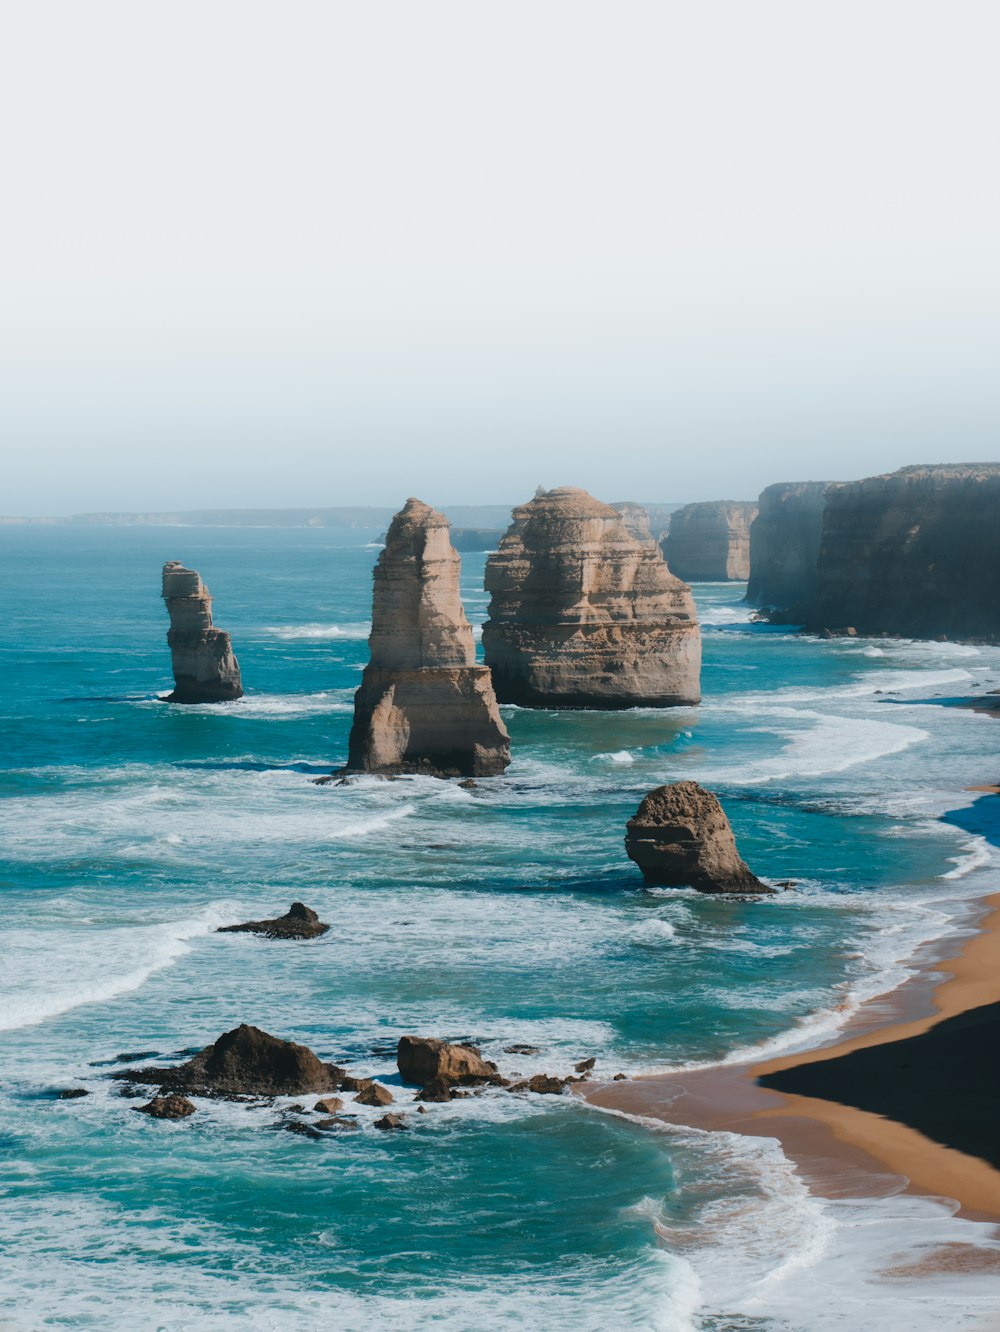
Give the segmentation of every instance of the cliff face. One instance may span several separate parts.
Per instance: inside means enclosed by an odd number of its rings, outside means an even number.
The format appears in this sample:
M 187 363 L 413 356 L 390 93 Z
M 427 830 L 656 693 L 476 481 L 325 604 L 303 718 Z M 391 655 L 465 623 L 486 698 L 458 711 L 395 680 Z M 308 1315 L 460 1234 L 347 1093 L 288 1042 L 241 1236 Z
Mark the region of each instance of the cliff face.
M 811 628 L 854 626 L 860 633 L 890 633 L 913 637 L 1000 638 L 1000 580 L 995 576 L 1000 560 L 1000 464 L 911 466 L 888 474 L 830 488 L 818 566 L 815 598 L 806 619 Z
M 744 581 L 750 576 L 750 526 L 758 512 L 757 502 L 716 501 L 689 504 L 676 511 L 672 516 L 668 535 L 661 544 L 667 562 L 674 575 L 687 581 Z
M 476 664 L 472 633 L 459 596 L 460 559 L 450 544 L 448 520 L 422 502 L 412 498 L 393 519 L 375 569 L 370 659 L 355 697 L 355 715 L 349 743 L 349 770 L 368 772 L 426 771 L 442 775 L 487 776 L 502 772 L 510 762 L 509 737 L 501 720 L 488 669 Z
M 817 559 L 819 554 L 828 482 L 803 482 L 772 485 L 763 491 L 759 500 L 759 511 L 750 528 L 750 565 L 747 601 L 754 605 L 786 608 L 811 603 L 815 596 Z
M 170 620 L 167 640 L 171 650 L 175 688 L 166 701 L 185 704 L 222 702 L 239 698 L 243 693 L 239 666 L 233 653 L 229 633 L 212 627 L 212 598 L 197 572 L 186 568 L 174 560 L 163 565 L 162 590 Z
M 701 636 L 689 588 L 670 573 L 654 540 L 629 534 L 621 515 L 582 490 L 566 487 L 545 492 L 513 511 L 513 523 L 486 567 L 486 590 L 492 594 L 488 620 L 483 630 L 483 645 L 499 700 L 528 706 L 618 708 L 691 704 L 700 701 Z

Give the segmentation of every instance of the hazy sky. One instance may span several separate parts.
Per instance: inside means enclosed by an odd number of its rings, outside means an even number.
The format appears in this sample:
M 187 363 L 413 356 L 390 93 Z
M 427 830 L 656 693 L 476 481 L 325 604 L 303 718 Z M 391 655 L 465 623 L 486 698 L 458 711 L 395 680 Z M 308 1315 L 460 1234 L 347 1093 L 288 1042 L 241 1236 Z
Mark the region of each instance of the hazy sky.
M 857 477 L 911 462 L 1000 458 L 1000 330 L 999 9 L 962 0 L 739 0 L 735 3 L 424 0 L 394 2 L 35 0 L 9 8 L 0 53 L 0 431 L 5 457 L 0 513 L 395 502 L 414 492 L 442 503 L 524 499 L 537 485 L 581 484 L 605 499 L 749 498 L 772 480 Z

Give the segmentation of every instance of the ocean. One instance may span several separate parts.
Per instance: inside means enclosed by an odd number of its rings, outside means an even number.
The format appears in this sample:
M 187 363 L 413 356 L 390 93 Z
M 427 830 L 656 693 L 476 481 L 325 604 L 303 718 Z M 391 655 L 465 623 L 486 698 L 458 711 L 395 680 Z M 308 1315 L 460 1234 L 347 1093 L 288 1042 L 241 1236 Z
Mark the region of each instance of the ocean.
M 345 762 L 353 693 L 364 665 L 377 530 L 2 526 L 0 892 L 4 926 L 0 980 L 0 1328 L 189 1329 L 656 1329 L 660 1332 L 996 1327 L 1000 1276 L 950 1275 L 902 1280 L 885 1271 L 941 1242 L 996 1246 L 993 1226 L 956 1218 L 948 1201 L 894 1194 L 869 1201 L 812 1197 L 775 1141 L 641 1124 L 565 1097 L 486 1093 L 409 1115 L 407 1133 L 372 1131 L 381 1110 L 354 1105 L 365 1131 L 318 1142 L 279 1130 L 290 1106 L 203 1102 L 189 1121 L 159 1122 L 137 1114 L 109 1075 L 142 1056 L 173 1058 L 246 1021 L 383 1082 L 411 1107 L 395 1072 L 394 1045 L 404 1032 L 474 1041 L 507 1072 L 564 1074 L 594 1056 L 597 1077 L 703 1064 L 807 1046 L 835 1032 L 865 1000 L 904 981 L 920 944 L 966 928 L 971 904 L 998 886 L 996 857 L 967 787 L 999 777 L 1000 727 L 953 701 L 1000 685 L 1000 649 L 944 643 L 810 638 L 750 621 L 740 584 L 695 585 L 704 634 L 703 705 L 667 711 L 539 712 L 504 707 L 515 758 L 507 774 L 469 789 L 425 777 L 319 786 L 313 780 Z M 765 901 L 717 900 L 686 891 L 647 890 L 623 850 L 624 824 L 651 786 L 686 777 L 705 783 L 722 798 L 744 857 L 759 876 L 798 885 Z M 158 701 L 172 686 L 159 572 L 167 558 L 198 568 L 214 596 L 216 625 L 231 632 L 247 695 L 231 705 L 182 707 Z M 322 940 L 294 945 L 214 932 L 218 925 L 283 913 L 297 898 L 332 925 Z M 483 555 L 463 555 L 463 595 L 471 621 L 484 620 Z M 87 1087 L 85 1099 L 57 1100 L 64 1087 Z M 539 1047 L 537 1056 L 503 1053 L 513 1043 Z

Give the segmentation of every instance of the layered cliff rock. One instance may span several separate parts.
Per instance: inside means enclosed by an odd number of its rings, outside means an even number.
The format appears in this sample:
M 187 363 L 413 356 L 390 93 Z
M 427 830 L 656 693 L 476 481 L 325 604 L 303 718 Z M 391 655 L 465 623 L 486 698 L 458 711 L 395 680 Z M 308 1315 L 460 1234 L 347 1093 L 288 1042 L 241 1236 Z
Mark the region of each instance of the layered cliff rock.
M 641 868 L 646 884 L 680 887 L 692 887 L 704 892 L 768 893 L 775 891 L 760 882 L 739 856 L 730 824 L 716 796 L 692 781 L 681 781 L 654 789 L 642 801 L 635 816 L 627 822 L 626 853 Z
M 177 561 L 169 561 L 163 567 L 162 590 L 170 620 L 167 640 L 171 650 L 175 688 L 166 701 L 186 704 L 222 702 L 240 698 L 243 693 L 239 666 L 234 654 L 229 633 L 212 627 L 212 597 L 196 571 L 186 568 Z
M 850 626 L 862 633 L 891 633 L 910 637 L 999 638 L 1000 629 L 1000 463 L 911 466 L 889 474 L 831 487 L 828 497 L 814 599 L 804 619 L 810 627 L 837 629 Z
M 629 533 L 620 514 L 580 489 L 566 487 L 547 491 L 514 510 L 513 523 L 486 565 L 486 590 L 491 593 L 489 619 L 483 630 L 483 646 L 499 700 L 525 706 L 619 708 L 692 704 L 700 700 L 701 637 L 690 589 L 669 571 L 654 540 Z
M 459 589 L 460 559 L 450 544 L 448 519 L 412 497 L 393 519 L 375 569 L 370 659 L 355 697 L 355 715 L 349 743 L 348 771 L 391 773 L 417 771 L 477 777 L 500 774 L 510 762 L 509 737 L 500 716 L 488 668 L 476 664 L 472 631 L 462 607 Z
M 783 608 L 798 607 L 814 600 L 816 588 L 816 570 L 821 541 L 828 482 L 804 482 L 800 483 L 781 483 L 765 488 L 759 499 L 759 511 L 750 528 L 750 563 L 747 601 L 754 605 Z
M 668 565 L 676 576 L 686 581 L 745 581 L 750 575 L 750 527 L 758 512 L 756 501 L 714 501 L 688 504 L 672 514 L 669 535 L 660 543 Z

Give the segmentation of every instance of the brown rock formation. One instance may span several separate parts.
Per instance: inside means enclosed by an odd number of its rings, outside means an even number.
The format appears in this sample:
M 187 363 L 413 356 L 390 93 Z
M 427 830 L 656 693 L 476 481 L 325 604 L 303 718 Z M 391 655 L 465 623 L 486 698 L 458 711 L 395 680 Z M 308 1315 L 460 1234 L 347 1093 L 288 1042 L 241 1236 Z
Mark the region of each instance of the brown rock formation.
M 373 623 L 370 638 L 370 659 L 355 697 L 355 717 L 349 743 L 348 771 L 391 773 L 421 771 L 439 775 L 486 776 L 501 774 L 510 762 L 509 737 L 501 719 L 488 668 L 476 664 L 472 632 L 461 603 L 459 591 L 460 559 L 451 546 L 447 519 L 420 501 L 411 498 L 390 524 L 385 545 L 374 571 Z
M 452 1044 L 439 1039 L 404 1036 L 399 1041 L 397 1049 L 397 1066 L 404 1081 L 425 1086 L 439 1078 L 449 1083 L 491 1082 L 498 1078 L 495 1067 L 483 1060 L 478 1051 L 471 1047 Z
M 486 566 L 486 588 L 492 595 L 489 618 L 483 630 L 484 657 L 491 668 L 498 699 L 527 706 L 616 708 L 686 705 L 700 700 L 701 637 L 689 588 L 670 573 L 654 540 L 630 535 L 619 513 L 579 489 L 566 487 L 546 492 L 514 510 L 514 522 Z
M 887 633 L 919 638 L 1000 639 L 1000 582 L 995 575 L 1000 559 L 1000 463 L 911 466 L 889 474 L 829 488 L 814 598 L 804 618 L 809 627 L 843 631 L 850 626 L 862 634 Z
M 391 1092 L 380 1084 L 372 1082 L 372 1085 L 359 1092 L 354 1098 L 355 1102 L 360 1104 L 383 1107 L 393 1103 L 394 1098 Z
M 758 512 L 757 502 L 713 501 L 686 505 L 672 514 L 669 534 L 660 544 L 671 572 L 685 581 L 744 581 L 750 576 L 750 526 Z
M 337 1089 L 344 1075 L 344 1070 L 320 1061 L 307 1047 L 277 1038 L 255 1027 L 244 1024 L 228 1032 L 180 1067 L 131 1069 L 115 1075 L 116 1078 L 199 1094 L 222 1096 L 273 1096 L 332 1091 Z
M 245 932 L 259 934 L 271 939 L 312 939 L 325 934 L 329 929 L 328 925 L 320 921 L 316 912 L 299 902 L 294 902 L 287 913 L 282 917 L 248 922 L 219 928 L 216 932 Z
M 374 1122 L 373 1127 L 378 1130 L 386 1131 L 397 1130 L 405 1130 L 407 1127 L 405 1120 L 405 1115 L 394 1113 L 389 1113 Z
M 639 540 L 648 540 L 651 536 L 650 518 L 646 509 L 641 505 L 635 502 L 615 502 L 610 505 L 621 517 L 624 527 L 629 534 Z
M 157 1096 L 141 1107 L 135 1107 L 138 1111 L 160 1119 L 180 1119 L 188 1117 L 196 1112 L 196 1107 L 186 1098 L 177 1094 L 171 1094 L 164 1096 Z
M 821 543 L 828 482 L 804 482 L 800 483 L 782 483 L 768 487 L 760 494 L 758 514 L 750 529 L 750 566 L 747 600 L 751 605 L 796 608 L 812 602 L 815 596 L 817 561 Z
M 237 699 L 243 694 L 239 665 L 233 653 L 229 634 L 212 626 L 212 598 L 197 572 L 186 568 L 175 560 L 164 564 L 162 579 L 162 595 L 166 602 L 170 623 L 167 639 L 171 651 L 175 688 L 166 701 L 185 704 L 222 702 Z
M 703 892 L 768 893 L 775 891 L 759 882 L 739 856 L 730 824 L 716 796 L 692 781 L 682 781 L 654 789 L 643 799 L 635 816 L 628 821 L 625 843 L 628 856 L 639 865 L 647 884 L 693 887 Z

